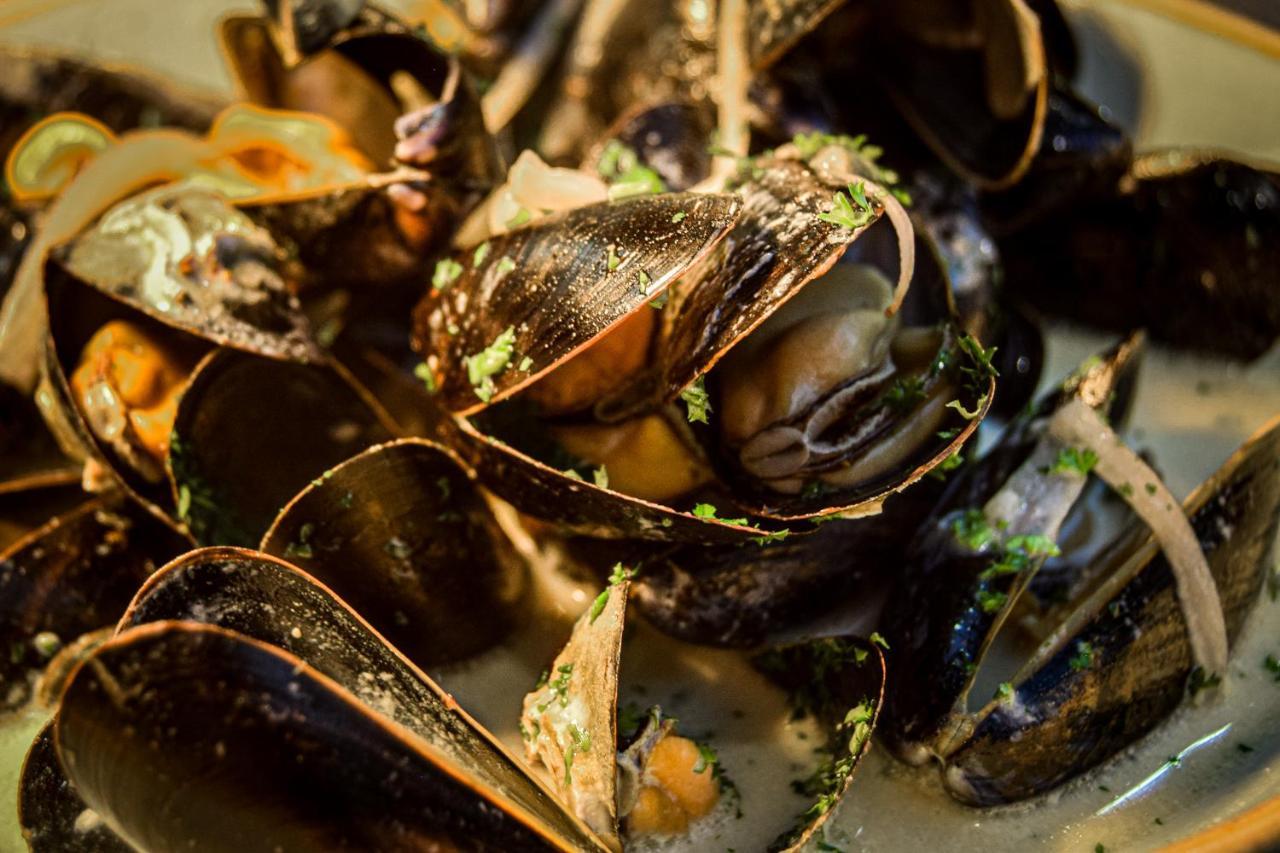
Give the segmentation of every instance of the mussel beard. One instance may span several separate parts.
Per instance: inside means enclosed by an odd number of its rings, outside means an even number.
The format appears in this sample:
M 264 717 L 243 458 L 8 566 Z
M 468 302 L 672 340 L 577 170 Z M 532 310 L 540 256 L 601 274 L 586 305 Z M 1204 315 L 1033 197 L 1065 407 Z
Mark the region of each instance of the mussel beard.
M 903 325 L 899 315 L 885 316 L 893 298 L 893 285 L 871 265 L 845 262 L 782 309 L 726 358 L 712 379 L 719 385 L 721 435 L 731 456 L 744 473 L 782 494 L 799 494 L 807 488 L 856 486 L 884 475 L 933 437 L 947 415 L 946 403 L 954 390 L 942 371 L 934 368 L 938 355 L 949 343 L 949 331 Z

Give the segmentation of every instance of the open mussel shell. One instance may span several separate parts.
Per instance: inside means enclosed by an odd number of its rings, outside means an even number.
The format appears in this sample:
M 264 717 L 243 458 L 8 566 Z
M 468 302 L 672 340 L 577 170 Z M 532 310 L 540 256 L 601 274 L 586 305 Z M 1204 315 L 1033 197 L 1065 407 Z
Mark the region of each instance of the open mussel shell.
M 1176 346 L 1251 361 L 1267 351 L 1280 334 L 1280 305 L 1274 297 L 1274 271 L 1280 264 L 1280 178 L 1274 168 L 1255 168 L 1210 152 L 1168 151 L 1139 156 L 1109 194 L 1081 200 L 1035 225 L 1011 232 L 1001 244 L 1010 289 L 1047 312 L 1105 328 L 1145 326 L 1154 339 Z
M 21 770 L 18 807 L 18 821 L 31 853 L 129 853 L 134 849 L 98 819 L 87 807 L 67 778 L 58 761 L 53 739 L 53 723 L 49 722 L 41 729 L 26 756 Z
M 73 642 L 82 635 L 116 623 L 139 586 L 156 569 L 189 546 L 185 539 L 138 507 L 117 495 L 92 498 L 55 517 L 0 552 L 0 645 L 7 650 L 0 662 L 0 710 L 13 711 L 23 706 L 31 696 L 32 672 L 41 672 L 63 645 Z
M 56 293 L 69 279 L 85 285 L 157 321 L 205 341 L 278 359 L 305 362 L 321 359 L 297 300 L 276 271 L 278 249 L 268 232 L 256 226 L 219 195 L 190 187 L 172 186 L 144 192 L 117 204 L 92 226 L 52 254 L 44 269 L 51 317 L 59 310 Z
M 677 307 L 671 325 L 670 351 L 683 354 L 685 345 L 702 354 L 702 364 L 713 364 L 808 283 L 824 287 L 818 277 L 837 263 L 867 263 L 883 269 L 893 269 L 897 253 L 886 226 L 850 247 L 823 245 L 814 234 L 813 243 L 793 247 L 802 259 L 793 265 L 777 259 L 792 257 L 793 246 L 788 242 L 782 251 L 771 247 L 768 239 L 745 242 L 721 270 L 713 272 L 709 292 L 721 296 L 721 308 L 702 294 L 702 283 Z M 926 424 L 929 416 L 938 423 L 881 473 L 853 485 L 782 494 L 755 480 L 738 463 L 712 447 L 709 455 L 736 506 L 754 515 L 784 523 L 830 515 L 853 517 L 877 514 L 888 497 L 912 487 L 967 443 L 991 405 L 995 380 L 984 376 L 978 383 L 956 383 L 955 396 L 973 417 L 965 417 L 945 411 L 943 399 L 925 400 L 913 416 Z M 900 313 L 903 323 L 915 327 L 939 327 L 953 372 L 970 358 L 957 344 L 956 316 L 945 266 L 932 242 L 918 230 L 914 237 L 916 262 L 912 285 Z M 671 359 L 674 366 L 666 379 L 667 394 L 673 389 L 697 359 L 685 356 Z M 718 376 L 713 372 L 708 375 L 707 386 L 714 398 Z M 757 298 L 739 303 L 740 295 L 755 292 Z M 700 322 L 705 330 L 700 339 L 693 336 Z M 703 442 L 713 442 L 703 430 Z
M 323 476 L 326 470 L 372 446 L 395 437 L 397 428 L 379 406 L 339 365 L 304 365 L 256 357 L 224 348 L 208 354 L 197 367 L 179 399 L 169 444 L 168 466 L 177 514 L 200 544 L 256 545 L 271 525 L 282 507 L 312 480 Z
M 218 38 L 224 61 L 236 84 L 241 99 L 267 107 L 299 110 L 324 115 L 346 130 L 360 150 L 376 163 L 385 163 L 391 159 L 395 144 L 394 123 L 401 111 L 393 95 L 377 81 L 340 55 L 330 52 L 319 54 L 302 63 L 287 68 L 267 19 L 253 15 L 230 15 L 218 24 Z
M 1140 546 L 1111 556 L 1126 584 L 1102 586 L 1039 651 L 1014 682 L 1012 699 L 985 708 L 971 736 L 949 758 L 945 779 L 951 794 L 966 802 L 983 805 L 1013 801 L 1040 794 L 1119 753 L 1166 718 L 1183 699 L 1194 666 L 1184 619 L 1176 596 L 1173 575 L 1163 555 L 1149 537 Z M 1280 422 L 1271 421 L 1186 500 L 1185 506 L 1218 588 L 1230 643 L 1234 643 L 1273 566 L 1272 551 L 1280 515 Z M 1073 663 L 1083 643 L 1091 652 L 1089 666 Z
M 835 636 L 776 647 L 755 657 L 754 665 L 787 691 L 797 715 L 813 714 L 827 729 L 831 763 L 819 777 L 805 782 L 803 794 L 819 797 L 814 806 L 800 816 L 794 828 L 771 843 L 769 850 L 790 852 L 805 849 L 817 838 L 852 785 L 857 766 L 871 748 L 871 737 L 879 722 L 884 703 L 886 672 L 885 658 L 878 645 L 856 636 Z
M 334 51 L 377 81 L 388 92 L 396 91 L 395 77 L 408 74 L 433 102 L 430 110 L 412 133 L 426 133 L 433 149 L 429 166 L 439 179 L 454 186 L 484 191 L 501 179 L 500 161 L 494 141 L 486 129 L 479 99 L 458 58 L 444 53 L 403 22 L 368 4 L 351 23 L 303 46 L 295 41 L 297 62 L 321 51 Z M 292 51 L 286 46 L 286 62 Z
M 425 440 L 407 439 L 375 447 L 325 472 L 289 503 L 264 537 L 261 550 L 289 560 L 338 594 L 411 660 L 423 667 L 464 659 L 499 642 L 518 620 L 527 580 L 527 569 L 497 525 L 482 495 L 451 453 Z
M 555 803 L 553 797 L 440 689 L 328 590 L 293 567 L 267 556 L 234 548 L 193 552 L 157 574 L 137 598 L 115 639 L 98 648 L 67 686 L 55 725 L 57 757 L 77 793 L 118 836 L 143 849 L 176 849 L 194 838 L 209 849 L 419 849 L 441 844 L 462 849 L 602 849 L 601 843 Z M 227 591 L 217 607 L 205 605 L 193 591 L 221 588 Z M 181 811 L 165 807 L 176 785 L 191 795 Z
M 979 461 L 954 477 L 912 543 L 884 612 L 884 630 L 891 642 L 894 671 L 900 674 L 889 690 L 888 740 L 900 754 L 915 760 L 947 738 L 964 718 L 964 706 L 983 656 L 1008 616 L 1008 611 L 1028 581 L 1027 573 L 984 580 L 981 573 L 993 561 L 990 551 L 958 552 L 953 546 L 953 520 L 957 511 L 984 506 L 1033 452 L 1041 438 L 1031 425 L 1075 397 L 1098 410 L 1119 415 L 1129 399 L 1141 359 L 1142 337 L 1134 336 L 1111 350 L 1030 413 L 1015 419 L 993 449 Z M 989 613 L 975 603 L 980 590 L 1006 596 L 1010 605 Z
M 1001 0 L 994 2 L 956 4 L 956 21 L 933 22 L 930 9 L 911 11 L 919 2 L 894 5 L 894 23 L 878 31 L 876 69 L 900 113 L 940 160 L 959 175 L 982 188 L 997 189 L 1015 184 L 1027 170 L 1041 140 L 1046 109 L 1049 74 L 1038 19 L 1022 0 Z M 980 46 L 966 45 L 968 27 L 982 26 Z M 948 34 L 949 26 L 965 28 Z
M 458 211 L 449 197 L 442 196 L 422 214 L 423 218 L 409 225 L 389 194 L 390 187 L 405 183 L 419 185 L 431 178 L 424 172 L 401 168 L 393 172 L 372 174 L 362 180 L 303 192 L 247 200 L 237 205 L 252 221 L 268 231 L 286 256 L 299 265 L 297 278 L 309 288 L 318 286 L 360 288 L 404 282 L 418 272 L 428 250 L 440 235 L 441 225 Z
M 831 195 L 844 185 L 825 181 L 796 160 L 766 159 L 756 163 L 750 177 L 739 189 L 743 208 L 726 243 L 727 253 L 694 281 L 681 286 L 665 313 L 662 333 L 661 392 L 666 400 L 675 399 L 683 389 L 711 368 L 733 346 L 806 285 L 832 268 L 848 247 L 872 226 L 876 218 L 857 228 L 846 228 L 817 218 L 831 208 Z
M 523 512 L 551 521 L 560 532 L 610 539 L 641 539 L 673 542 L 744 543 L 763 534 L 761 530 L 709 518 L 701 518 L 665 505 L 625 495 L 581 478 L 575 478 L 496 437 L 481 432 L 467 419 L 459 418 L 442 426 L 444 443 L 460 455 L 486 488 Z
M 602 136 L 605 143 L 614 139 L 635 153 L 639 161 L 654 171 L 669 191 L 680 192 L 688 190 L 705 179 L 710 173 L 712 157 L 708 144 L 715 130 L 715 114 L 709 104 L 678 100 L 641 104 L 623 113 Z M 603 149 L 603 142 L 590 151 L 583 164 L 585 170 L 594 170 Z
M 126 456 L 126 451 L 107 440 L 91 427 L 85 403 L 73 389 L 71 381 L 86 346 L 97 331 L 112 321 L 124 321 L 145 332 L 154 340 L 163 340 L 178 363 L 195 364 L 209 345 L 193 337 L 177 332 L 70 276 L 52 277 L 46 288 L 49 329 L 44 345 L 41 383 L 35 398 L 51 433 L 64 453 L 76 461 L 95 460 L 98 471 L 106 474 L 108 481 L 125 491 L 158 517 L 167 518 L 171 502 L 167 485 L 144 476 Z
M 647 305 L 721 242 L 737 218 L 740 204 L 735 196 L 676 193 L 647 196 L 578 208 L 494 238 L 480 265 L 469 252 L 458 256 L 463 271 L 448 288 L 432 291 L 414 312 L 414 343 L 438 378 L 438 395 L 446 409 L 467 416 L 514 394 L 601 337 L 637 311 L 650 310 Z M 509 367 L 491 378 L 492 390 L 485 392 L 468 377 L 468 359 L 487 350 L 508 329 L 514 334 Z
M 614 850 L 621 850 L 619 809 L 618 714 L 619 673 L 630 583 L 624 579 L 610 584 L 591 608 L 578 619 L 567 642 L 547 672 L 569 676 L 560 694 L 550 695 L 537 689 L 525 697 L 520 730 L 526 733 L 526 757 L 546 766 L 554 789 L 562 802 Z M 588 744 L 588 749 L 580 749 L 579 743 Z
M 1071 217 L 1075 206 L 1112 193 L 1129 168 L 1132 158 L 1132 143 L 1123 130 L 1105 117 L 1098 105 L 1089 102 L 1069 87 L 1055 85 L 1050 88 L 1044 129 L 1039 148 L 1028 171 L 1018 183 L 1002 191 L 985 194 L 982 199 L 983 218 L 998 233 L 1008 233 L 1058 216 Z

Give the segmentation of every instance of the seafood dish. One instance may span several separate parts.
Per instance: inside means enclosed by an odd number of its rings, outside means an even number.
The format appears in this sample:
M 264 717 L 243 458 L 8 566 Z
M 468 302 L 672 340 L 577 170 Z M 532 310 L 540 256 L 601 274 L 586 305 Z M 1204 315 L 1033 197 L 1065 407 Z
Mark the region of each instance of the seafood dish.
M 0 740 L 14 742 L 5 841 L 33 851 L 892 850 L 939 818 L 893 801 L 944 804 L 955 826 L 1000 825 L 1015 849 L 1067 849 L 1059 803 L 1106 791 L 1098 816 L 1124 809 L 1163 829 L 1140 802 L 1159 777 L 1112 796 L 1113 775 L 1189 720 L 1269 721 L 1276 701 L 1238 683 L 1280 681 L 1279 648 L 1256 661 L 1280 584 L 1280 396 L 1246 441 L 1190 482 L 1142 440 L 1154 382 L 1200 389 L 1190 374 L 1153 379 L 1153 358 L 1253 376 L 1280 353 L 1280 169 L 1213 147 L 1143 147 L 1077 84 L 1087 61 L 1070 11 L 1053 0 L 397 0 L 273 0 L 221 16 L 213 34 L 233 95 L 75 54 L 0 42 L 0 623 Z M 1275 783 L 1257 803 L 1219 850 L 1280 845 Z M 1084 327 L 1091 344 L 1065 371 L 1059 342 Z M 1236 742 L 1264 777 L 1279 749 Z M 1183 840 L 1244 805 L 1157 834 Z M 1135 833 L 1096 839 L 1096 851 L 1151 846 Z M 1163 774 L 1238 724 L 1231 722 L 1167 760 Z M 860 798 L 908 834 L 876 834 Z M 944 849 L 992 849 L 975 836 L 948 838 Z

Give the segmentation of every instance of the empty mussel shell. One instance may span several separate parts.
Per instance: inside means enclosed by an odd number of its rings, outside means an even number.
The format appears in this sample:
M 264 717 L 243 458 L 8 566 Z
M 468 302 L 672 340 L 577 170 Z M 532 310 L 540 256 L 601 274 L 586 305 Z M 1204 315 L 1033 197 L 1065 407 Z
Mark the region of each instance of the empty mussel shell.
M 1184 618 L 1175 593 L 1173 575 L 1162 553 L 1149 537 L 1138 546 L 1110 556 L 1118 568 L 1111 582 L 1101 585 L 1040 648 L 1015 679 L 1010 700 L 989 704 L 976 719 L 972 735 L 950 756 L 945 777 L 948 790 L 961 801 L 983 805 L 1020 800 L 1048 790 L 1114 756 L 1158 725 L 1182 702 L 1194 667 Z M 1259 597 L 1271 566 L 1270 557 L 1280 516 L 1280 423 L 1273 421 L 1251 438 L 1184 503 L 1217 585 L 1230 642 L 1234 642 Z
M 53 254 L 45 269 L 47 289 L 60 287 L 60 279 L 72 278 L 158 321 L 206 341 L 275 358 L 306 362 L 320 359 L 299 306 L 276 271 L 277 248 L 271 236 L 215 193 L 190 187 L 168 186 L 138 194 L 115 205 L 93 225 Z
M 11 712 L 23 706 L 31 696 L 31 672 L 41 672 L 60 649 L 82 635 L 116 623 L 139 586 L 156 569 L 189 546 L 185 539 L 137 506 L 121 499 L 118 494 L 83 500 L 79 506 L 53 518 L 0 552 L 0 643 L 9 651 L 0 661 L 0 708 Z
M 885 631 L 894 649 L 891 657 L 904 677 L 895 681 L 889 694 L 890 721 L 886 729 L 891 744 L 901 754 L 911 757 L 916 748 L 940 749 L 965 717 L 965 701 L 974 683 L 977 668 L 1024 586 L 1031 581 L 1031 571 L 987 579 L 982 574 L 994 558 L 989 550 L 959 551 L 953 545 L 958 513 L 973 507 L 983 507 L 1027 460 L 1041 441 L 1041 430 L 1032 426 L 1075 397 L 1100 411 L 1111 413 L 1114 400 L 1129 398 L 1142 353 L 1142 336 L 1134 336 L 1095 360 L 1032 411 L 1016 418 L 993 449 L 974 465 L 954 477 L 905 557 L 904 566 L 885 609 Z M 1035 495 L 1038 503 L 1072 499 L 1046 492 Z M 993 607 L 978 606 L 984 594 Z
M 487 503 L 452 453 L 426 440 L 406 439 L 375 447 L 324 472 L 288 503 L 262 540 L 262 550 L 291 561 L 336 592 L 414 663 L 424 667 L 460 660 L 484 650 L 501 640 L 519 619 L 528 570 L 494 520 Z
M 233 350 L 214 350 L 199 363 L 179 400 L 168 447 L 167 466 L 176 513 L 200 544 L 256 545 L 288 500 L 330 468 L 369 447 L 393 438 L 399 430 L 378 404 L 338 364 L 304 365 L 255 357 Z
M 813 715 L 828 731 L 829 757 L 814 775 L 801 784 L 802 793 L 816 798 L 814 805 L 800 816 L 792 830 L 776 839 L 768 849 L 790 853 L 806 848 L 817 837 L 851 787 L 856 768 L 871 748 L 871 736 L 878 724 L 883 706 L 886 674 L 885 659 L 879 644 L 854 636 L 834 636 L 781 646 L 760 654 L 754 660 L 755 666 L 788 691 L 796 716 Z
M 1028 169 L 1042 137 L 1049 77 L 1039 21 L 1023 0 L 951 4 L 921 1 L 891 5 L 893 24 L 879 29 L 876 69 L 899 111 L 934 154 L 959 175 L 981 187 L 993 189 L 1013 185 Z
M 53 723 L 49 722 L 41 729 L 26 756 L 21 770 L 18 807 L 18 820 L 31 853 L 129 853 L 134 849 L 108 828 L 92 810 L 87 807 L 67 778 L 58 761 L 53 741 Z
M 55 738 L 59 761 L 79 796 L 119 836 L 144 849 L 169 849 L 195 837 L 211 849 L 392 849 L 446 843 L 464 849 L 601 849 L 601 843 L 555 803 L 550 794 L 444 693 L 324 587 L 285 563 L 251 552 L 215 549 L 192 553 L 155 576 L 136 600 L 116 639 L 100 647 L 71 680 L 58 711 Z M 206 607 L 189 592 L 211 586 L 238 589 L 225 606 Z M 159 808 L 178 784 L 192 799 L 182 810 Z M 233 822 L 224 819 L 229 807 L 241 816 Z

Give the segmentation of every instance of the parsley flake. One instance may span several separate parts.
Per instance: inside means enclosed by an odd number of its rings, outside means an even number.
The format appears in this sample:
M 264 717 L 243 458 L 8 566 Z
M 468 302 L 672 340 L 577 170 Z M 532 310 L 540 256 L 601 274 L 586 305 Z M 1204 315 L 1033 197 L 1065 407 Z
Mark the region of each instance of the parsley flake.
M 507 368 L 510 362 L 515 342 L 515 334 L 514 327 L 508 327 L 485 349 L 464 359 L 468 374 L 468 379 L 477 397 L 486 403 L 490 401 L 495 390 L 493 378 Z
M 450 258 L 444 258 L 436 263 L 432 279 L 432 289 L 438 291 L 444 291 L 457 280 L 463 272 L 463 268 L 461 264 Z
M 700 376 L 680 393 L 680 397 L 685 403 L 687 410 L 687 418 L 689 422 L 709 424 L 709 413 L 713 411 L 708 394 L 705 388 L 705 377 Z
M 831 209 L 817 215 L 819 220 L 849 229 L 856 229 L 867 225 L 874 219 L 875 213 L 865 195 L 865 188 L 863 182 L 849 184 L 846 191 L 837 191 L 833 196 L 833 205 Z

